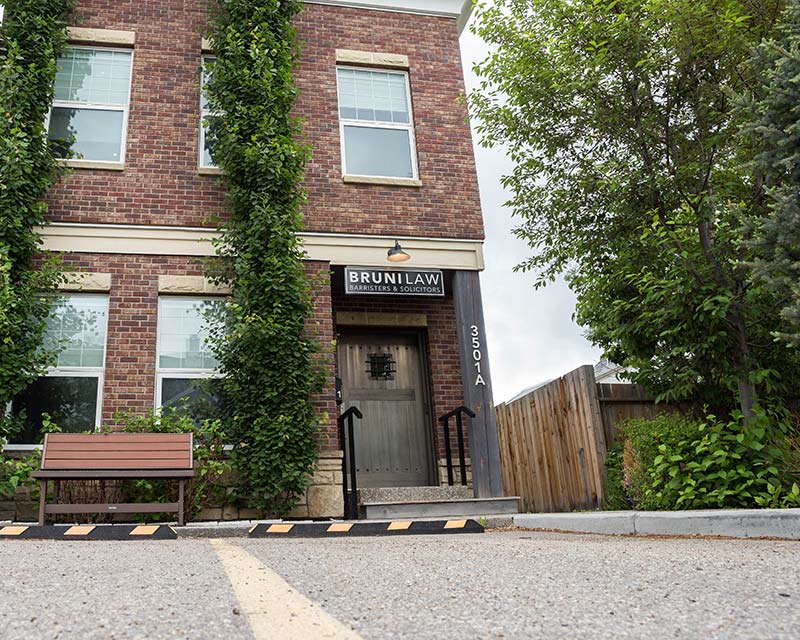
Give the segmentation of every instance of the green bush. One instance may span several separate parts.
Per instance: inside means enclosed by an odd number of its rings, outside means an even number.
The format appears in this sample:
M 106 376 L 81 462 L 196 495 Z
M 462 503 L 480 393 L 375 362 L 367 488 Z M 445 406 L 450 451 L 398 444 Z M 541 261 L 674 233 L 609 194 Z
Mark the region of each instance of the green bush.
M 607 508 L 619 508 L 622 503 L 638 509 L 661 510 L 719 508 L 800 507 L 800 489 L 797 484 L 798 452 L 791 423 L 786 413 L 758 411 L 746 426 L 740 413 L 725 422 L 710 414 L 705 420 L 695 420 L 674 414 L 663 415 L 656 418 L 626 421 L 620 428 L 620 444 L 611 451 L 607 460 L 608 476 Z
M 188 485 L 185 499 L 187 520 L 193 518 L 206 506 L 224 504 L 228 499 L 227 482 L 232 472 L 230 458 L 225 449 L 225 436 L 219 420 L 205 420 L 197 421 L 184 411 L 164 408 L 159 414 L 153 412 L 143 415 L 125 413 L 115 414 L 114 419 L 124 433 L 193 433 L 195 476 Z M 177 486 L 175 481 L 164 481 L 142 479 L 122 484 L 121 490 L 124 502 L 173 502 L 177 500 Z M 106 433 L 111 430 L 105 426 Z
M 33 490 L 38 487 L 38 483 L 30 477 L 31 473 L 40 468 L 41 450 L 36 450 L 21 458 L 0 458 L 0 499 L 6 499 L 13 500 L 18 487 L 31 487 L 33 496 Z M 33 497 L 38 497 L 38 493 Z

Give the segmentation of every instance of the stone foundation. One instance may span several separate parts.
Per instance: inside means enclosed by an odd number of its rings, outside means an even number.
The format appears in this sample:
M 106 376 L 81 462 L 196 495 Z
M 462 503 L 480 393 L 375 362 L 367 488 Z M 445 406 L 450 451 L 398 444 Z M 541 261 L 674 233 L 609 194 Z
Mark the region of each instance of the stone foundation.
M 447 462 L 446 458 L 441 458 L 438 465 L 439 471 L 439 481 L 442 486 L 448 486 Z M 453 477 L 454 485 L 459 486 L 461 485 L 461 474 L 459 461 L 454 458 L 453 463 Z M 466 471 L 467 485 L 470 490 L 473 488 L 471 466 L 471 462 L 468 457 L 465 462 L 466 464 Z
M 342 518 L 344 506 L 342 486 L 343 481 L 342 470 L 342 451 L 323 451 L 318 462 L 318 468 L 313 477 L 311 486 L 307 490 L 304 498 L 291 513 L 289 517 L 298 518 Z

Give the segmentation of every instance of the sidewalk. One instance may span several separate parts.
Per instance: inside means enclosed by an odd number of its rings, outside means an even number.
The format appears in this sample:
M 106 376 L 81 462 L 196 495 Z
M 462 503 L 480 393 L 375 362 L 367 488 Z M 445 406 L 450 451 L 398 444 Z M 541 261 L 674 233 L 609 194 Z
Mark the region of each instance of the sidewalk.
M 521 514 L 513 517 L 513 525 L 527 529 L 554 530 L 568 532 L 648 536 L 716 536 L 736 538 L 776 538 L 800 541 L 800 509 L 732 509 L 726 510 L 682 511 L 668 512 L 636 511 L 555 513 L 545 514 Z

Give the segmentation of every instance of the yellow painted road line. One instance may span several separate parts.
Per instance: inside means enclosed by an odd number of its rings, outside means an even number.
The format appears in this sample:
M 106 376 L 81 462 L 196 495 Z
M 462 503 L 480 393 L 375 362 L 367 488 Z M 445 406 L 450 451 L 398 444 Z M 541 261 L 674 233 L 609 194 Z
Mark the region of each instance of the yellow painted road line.
M 149 536 L 155 534 L 159 527 L 158 525 L 141 525 L 136 527 L 131 531 L 129 535 L 134 536 Z
M 331 616 L 318 605 L 300 593 L 241 546 L 218 539 L 209 540 L 221 562 L 243 611 L 247 618 L 256 640 L 309 640 L 313 639 L 336 640 L 361 640 L 360 636 Z
M 26 526 L 5 526 L 0 529 L 0 535 L 18 536 L 25 532 L 29 528 Z
M 64 536 L 85 536 L 90 534 L 95 528 L 95 526 L 83 525 L 79 525 L 77 526 L 72 526 L 65 532 Z
M 349 523 L 335 523 L 330 525 L 326 532 L 330 533 L 345 533 L 349 532 L 353 525 Z
M 401 521 L 397 522 L 392 522 L 389 526 L 387 530 L 390 531 L 403 530 L 407 530 L 411 527 L 412 523 L 411 521 Z
M 465 520 L 455 520 L 451 521 L 447 521 L 444 528 L 447 529 L 460 529 L 466 527 L 467 521 Z

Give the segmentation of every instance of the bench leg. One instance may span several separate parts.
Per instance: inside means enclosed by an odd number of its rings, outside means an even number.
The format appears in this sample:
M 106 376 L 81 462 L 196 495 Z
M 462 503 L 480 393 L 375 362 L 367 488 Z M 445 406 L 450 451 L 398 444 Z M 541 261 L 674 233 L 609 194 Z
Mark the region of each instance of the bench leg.
M 179 480 L 179 499 L 178 503 L 179 508 L 178 515 L 178 525 L 183 527 L 185 523 L 184 508 L 185 484 L 185 480 Z
M 40 480 L 40 489 L 39 512 L 39 526 L 45 526 L 45 509 L 48 480 Z

